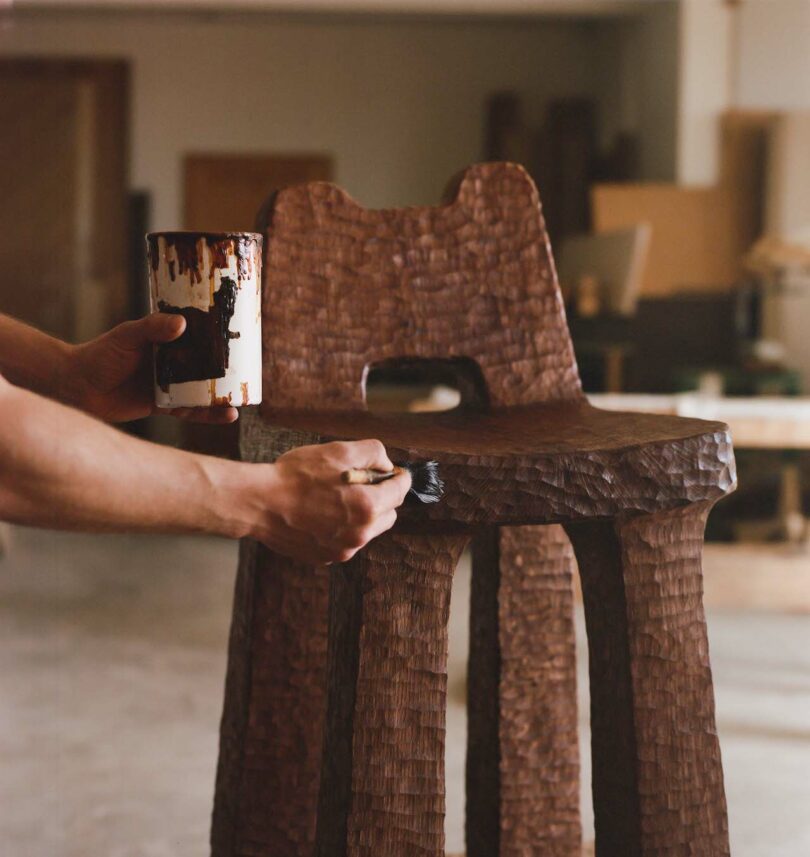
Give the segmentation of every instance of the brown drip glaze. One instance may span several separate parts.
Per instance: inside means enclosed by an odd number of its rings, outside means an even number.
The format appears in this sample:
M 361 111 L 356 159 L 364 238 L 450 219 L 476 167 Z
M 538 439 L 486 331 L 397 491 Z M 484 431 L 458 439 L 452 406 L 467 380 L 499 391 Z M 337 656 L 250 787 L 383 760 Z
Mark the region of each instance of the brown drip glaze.
M 241 382 L 240 385 L 242 400 L 242 405 L 245 406 L 249 404 L 249 399 L 248 382 Z
M 159 238 L 164 237 L 168 254 L 168 248 L 172 247 L 178 264 L 175 272 L 175 261 L 167 259 L 170 278 L 174 281 L 177 275 L 188 274 L 193 283 L 201 283 L 204 249 L 207 245 L 211 256 L 210 277 L 216 269 L 229 269 L 229 257 L 235 254 L 237 262 L 238 285 L 253 274 L 253 254 L 261 245 L 261 235 L 246 233 L 228 233 L 166 232 L 147 234 L 148 254 L 152 270 L 157 272 L 160 261 Z
M 208 242 L 209 251 L 211 255 L 211 264 L 210 266 L 212 274 L 216 269 L 227 269 L 229 266 L 229 257 L 236 251 L 234 245 L 234 239 L 229 238 L 218 241 Z
M 177 275 L 183 276 L 187 273 L 192 283 L 197 283 L 201 282 L 200 268 L 202 257 L 202 245 L 205 239 L 200 237 L 195 233 L 152 233 L 147 236 L 148 254 L 152 270 L 157 272 L 160 262 L 160 255 L 159 238 L 163 237 L 166 243 L 166 258 L 170 279 L 174 281 Z M 177 269 L 175 267 L 175 260 L 169 259 L 169 248 L 173 248 L 176 261 Z
M 201 282 L 200 268 L 202 264 L 204 239 L 196 240 L 192 242 L 187 240 L 167 239 L 167 246 L 173 246 L 178 263 L 179 275 L 183 275 L 187 273 L 192 283 L 197 283 Z
M 147 249 L 147 253 L 150 264 L 152 270 L 156 272 L 159 267 L 160 256 L 159 251 L 159 235 L 156 233 L 146 235 Z

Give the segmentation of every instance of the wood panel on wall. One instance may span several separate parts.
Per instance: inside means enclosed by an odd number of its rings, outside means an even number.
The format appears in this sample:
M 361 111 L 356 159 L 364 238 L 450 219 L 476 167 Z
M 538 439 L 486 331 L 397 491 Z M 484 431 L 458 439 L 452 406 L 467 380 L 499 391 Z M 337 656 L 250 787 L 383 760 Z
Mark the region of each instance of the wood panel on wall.
M 0 230 L 0 268 L 4 271 L 0 291 L 0 309 L 67 340 L 85 340 L 127 317 L 126 185 L 128 68 L 124 62 L 5 60 L 0 61 Z
M 653 228 L 649 262 L 642 288 L 643 297 L 664 297 L 687 291 L 725 291 L 738 279 L 743 269 L 743 258 L 766 229 L 766 200 L 769 194 L 768 169 L 780 120 L 775 112 L 732 110 L 722 115 L 719 138 L 719 179 L 716 185 L 695 187 L 670 184 L 597 184 L 592 187 L 591 199 L 594 228 L 599 232 L 647 221 Z
M 252 231 L 258 211 L 272 191 L 285 186 L 312 181 L 332 179 L 332 160 L 330 156 L 319 154 L 239 155 L 229 154 L 188 154 L 184 163 L 184 226 L 188 229 L 203 231 Z
M 684 187 L 668 184 L 645 183 L 641 184 L 610 184 L 594 185 L 592 189 L 592 206 L 595 231 L 601 232 L 630 227 L 643 222 L 649 223 L 652 229 L 648 261 L 640 292 L 645 297 L 663 297 L 686 291 L 726 291 L 733 283 L 741 270 L 740 241 L 737 236 L 739 223 L 733 204 L 733 196 L 726 187 Z
M 768 157 L 773 132 L 778 120 L 775 112 L 732 110 L 721 116 L 720 135 L 720 185 L 727 188 L 731 194 L 739 226 L 737 234 L 740 243 L 739 251 L 742 256 L 762 235 L 765 229 L 765 202 L 766 198 Z

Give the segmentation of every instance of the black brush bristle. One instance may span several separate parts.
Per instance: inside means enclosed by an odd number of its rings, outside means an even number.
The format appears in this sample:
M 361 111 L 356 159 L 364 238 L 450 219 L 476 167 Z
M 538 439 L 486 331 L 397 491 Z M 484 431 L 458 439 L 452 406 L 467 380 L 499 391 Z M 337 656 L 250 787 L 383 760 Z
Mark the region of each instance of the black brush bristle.
M 435 503 L 440 500 L 444 492 L 444 484 L 438 473 L 438 462 L 432 460 L 423 462 L 406 462 L 398 465 L 410 473 L 412 481 L 411 487 L 408 493 L 423 503 Z

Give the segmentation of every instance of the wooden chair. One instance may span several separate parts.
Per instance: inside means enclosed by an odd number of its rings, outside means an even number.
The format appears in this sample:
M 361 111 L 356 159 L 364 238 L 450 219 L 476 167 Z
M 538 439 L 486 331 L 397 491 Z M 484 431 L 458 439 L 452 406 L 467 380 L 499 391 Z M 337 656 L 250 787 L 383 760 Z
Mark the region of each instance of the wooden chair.
M 447 487 L 442 503 L 403 507 L 395 530 L 374 541 L 349 563 L 329 568 L 306 568 L 251 542 L 243 543 L 235 599 L 212 836 L 215 857 L 437 857 L 444 854 L 444 745 L 448 609 L 453 569 L 468 539 L 474 538 L 467 783 L 467 857 L 579 855 L 578 765 L 570 560 L 569 536 L 581 571 L 590 655 L 593 787 L 598 855 L 727 855 L 726 812 L 702 599 L 701 557 L 704 522 L 712 504 L 735 486 L 734 459 L 726 425 L 699 420 L 597 411 L 582 395 L 536 189 L 520 166 L 493 163 L 471 167 L 453 182 L 443 207 L 370 211 L 329 183 L 286 188 L 272 198 L 262 217 L 266 238 L 263 323 L 265 400 L 260 416 L 244 414 L 242 449 L 248 459 L 268 461 L 293 446 L 328 439 L 380 438 L 394 460 L 437 458 Z M 439 414 L 371 414 L 365 410 L 364 383 L 369 367 L 431 360 L 460 379 L 462 407 Z

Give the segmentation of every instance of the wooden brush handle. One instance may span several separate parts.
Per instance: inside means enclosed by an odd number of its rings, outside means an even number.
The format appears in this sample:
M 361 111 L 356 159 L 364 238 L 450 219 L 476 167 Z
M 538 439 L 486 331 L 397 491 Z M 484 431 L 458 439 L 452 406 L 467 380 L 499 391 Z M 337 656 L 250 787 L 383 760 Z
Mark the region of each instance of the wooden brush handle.
M 394 470 L 386 471 L 368 468 L 358 469 L 355 468 L 347 470 L 342 473 L 342 481 L 348 484 L 354 484 L 371 485 L 388 480 L 402 472 L 402 467 L 394 467 Z

